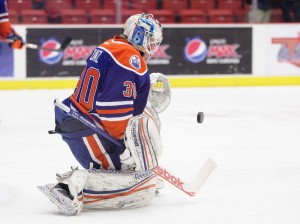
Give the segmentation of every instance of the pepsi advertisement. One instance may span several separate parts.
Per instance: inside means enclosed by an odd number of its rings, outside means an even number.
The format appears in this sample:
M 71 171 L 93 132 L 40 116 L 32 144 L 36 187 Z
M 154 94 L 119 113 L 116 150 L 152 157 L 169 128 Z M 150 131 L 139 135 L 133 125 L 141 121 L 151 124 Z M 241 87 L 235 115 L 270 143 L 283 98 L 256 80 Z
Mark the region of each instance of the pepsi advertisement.
M 163 33 L 163 40 L 157 51 L 151 58 L 148 63 L 149 72 L 160 72 L 169 75 L 189 75 L 248 74 L 252 73 L 252 27 L 207 28 L 203 27 L 193 27 L 191 28 L 164 28 Z M 86 59 L 99 44 L 108 39 L 123 32 L 123 28 L 77 28 L 67 27 L 65 28 L 49 28 L 45 29 L 35 28 L 28 29 L 27 38 L 27 43 L 35 43 L 47 48 L 60 48 L 60 44 L 65 40 L 67 36 L 72 37 L 72 41 L 62 52 L 42 50 L 27 49 L 27 77 L 58 77 L 71 76 L 75 77 L 80 75 L 86 63 Z
M 80 76 L 86 63 L 86 59 L 99 44 L 106 40 L 111 38 L 115 35 L 123 33 L 123 29 L 119 28 L 112 29 L 110 28 L 103 28 L 99 29 L 93 28 L 49 28 L 45 29 L 35 28 L 27 29 L 27 42 L 37 44 L 44 48 L 59 49 L 66 38 L 67 37 L 71 37 L 72 39 L 69 45 L 62 51 L 52 51 L 40 49 L 39 50 L 33 49 L 27 49 L 27 77 L 67 77 L 74 76 L 72 77 Z
M 164 29 L 164 38 L 158 51 L 153 56 L 148 63 L 151 70 L 164 73 L 165 74 L 177 75 L 188 74 L 190 75 L 207 74 L 211 75 L 216 74 L 252 74 L 252 28 L 206 28 L 200 27 L 198 28 L 172 28 Z

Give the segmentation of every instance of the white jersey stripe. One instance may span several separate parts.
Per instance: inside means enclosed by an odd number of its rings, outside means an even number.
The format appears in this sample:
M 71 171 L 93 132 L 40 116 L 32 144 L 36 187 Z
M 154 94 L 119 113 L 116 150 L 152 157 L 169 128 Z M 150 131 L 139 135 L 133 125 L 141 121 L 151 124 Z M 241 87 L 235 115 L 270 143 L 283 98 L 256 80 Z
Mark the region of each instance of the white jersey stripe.
M 0 23 L 9 21 L 9 19 L 7 18 L 3 18 L 5 19 L 0 19 Z
M 106 102 L 102 102 L 96 101 L 96 105 L 99 106 L 112 106 L 127 105 L 133 105 L 133 101 L 122 101 Z
M 2 15 L 0 12 L 0 17 L 7 16 L 8 16 L 8 15 L 7 11 L 6 13 L 2 13 Z
M 120 121 L 130 119 L 132 117 L 134 116 L 131 114 L 126 116 L 118 117 L 103 117 L 95 114 L 99 119 L 107 121 Z

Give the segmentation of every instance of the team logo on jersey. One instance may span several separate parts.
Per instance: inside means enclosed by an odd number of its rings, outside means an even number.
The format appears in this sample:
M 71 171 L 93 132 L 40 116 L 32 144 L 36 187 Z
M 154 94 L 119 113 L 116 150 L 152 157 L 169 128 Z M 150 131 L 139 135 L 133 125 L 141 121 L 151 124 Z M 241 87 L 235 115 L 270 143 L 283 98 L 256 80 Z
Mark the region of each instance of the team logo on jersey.
M 136 55 L 134 55 L 130 57 L 129 61 L 131 65 L 132 66 L 136 69 L 139 70 L 141 68 L 141 64 L 140 57 Z
M 61 60 L 63 56 L 63 52 L 54 51 L 50 51 L 41 49 L 39 52 L 39 56 L 41 61 L 47 64 L 52 65 L 57 63 Z M 43 42 L 41 46 L 44 48 L 57 49 L 61 48 L 60 47 L 60 44 L 56 39 L 52 38 L 45 41 L 41 41 Z
M 196 63 L 203 61 L 207 55 L 208 49 L 207 51 L 207 46 L 203 40 L 199 37 L 196 37 L 192 39 L 187 39 L 187 43 L 184 50 L 184 55 L 186 59 L 186 60 Z

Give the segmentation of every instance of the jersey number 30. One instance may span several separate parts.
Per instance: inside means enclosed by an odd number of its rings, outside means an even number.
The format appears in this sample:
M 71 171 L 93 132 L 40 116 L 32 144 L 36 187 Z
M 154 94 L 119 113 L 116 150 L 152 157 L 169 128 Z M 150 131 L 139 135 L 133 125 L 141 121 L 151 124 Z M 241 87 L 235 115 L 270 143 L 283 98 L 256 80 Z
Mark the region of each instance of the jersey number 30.
M 87 69 L 85 68 L 81 75 L 81 76 L 78 82 L 75 90 L 73 94 L 73 96 L 79 103 L 82 106 L 88 111 L 92 111 L 94 102 L 99 79 L 100 79 L 100 74 L 99 70 L 93 67 L 91 67 Z M 125 89 L 123 92 L 124 97 L 128 98 L 133 97 L 135 100 L 136 96 L 136 84 L 130 81 L 125 81 L 123 85 L 124 85 Z
M 74 92 L 73 96 L 79 103 L 81 105 L 88 111 L 91 111 L 93 108 L 93 104 L 100 76 L 100 73 L 98 69 L 91 67 L 88 70 L 84 69 L 79 81 L 78 80 L 77 86 Z

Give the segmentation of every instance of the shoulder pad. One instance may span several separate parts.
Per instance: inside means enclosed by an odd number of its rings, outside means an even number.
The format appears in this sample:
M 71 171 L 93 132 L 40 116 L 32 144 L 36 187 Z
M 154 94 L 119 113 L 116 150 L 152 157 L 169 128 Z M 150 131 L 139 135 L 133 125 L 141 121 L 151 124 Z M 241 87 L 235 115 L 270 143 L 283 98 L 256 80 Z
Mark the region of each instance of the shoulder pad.
M 100 49 L 102 49 L 110 55 L 118 65 L 128 70 L 130 70 L 134 72 L 139 75 L 144 75 L 147 71 L 147 66 L 144 60 L 138 51 L 130 44 L 126 42 L 122 41 L 117 41 L 112 39 L 107 41 L 106 41 L 99 46 Z

